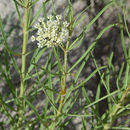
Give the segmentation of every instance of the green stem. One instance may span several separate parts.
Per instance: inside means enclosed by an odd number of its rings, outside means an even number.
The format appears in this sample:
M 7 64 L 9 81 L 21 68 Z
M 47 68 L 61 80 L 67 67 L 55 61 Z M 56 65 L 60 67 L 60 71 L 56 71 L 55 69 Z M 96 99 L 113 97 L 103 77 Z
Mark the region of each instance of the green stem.
M 23 101 L 24 92 L 25 82 L 24 80 L 25 78 L 26 61 L 26 51 L 28 39 L 28 23 L 29 11 L 28 7 L 29 3 L 29 0 L 26 0 L 25 16 L 24 20 L 23 31 L 23 41 L 22 56 L 22 61 L 21 76 L 21 80 L 20 91 L 19 100 L 20 98 L 20 103 L 18 113 L 19 114 L 18 127 L 20 128 L 22 124 L 23 109 L 23 104 L 24 106 Z
M 68 50 L 67 52 L 68 48 L 67 46 L 64 50 L 64 62 L 63 75 L 61 81 L 61 92 L 60 93 L 61 97 L 59 103 L 59 105 L 56 117 L 55 121 L 53 122 L 51 126 L 51 130 L 54 130 L 56 126 L 56 124 L 58 120 L 58 119 L 62 112 L 62 108 L 64 103 L 64 100 L 66 92 L 66 84 L 67 70 L 67 54 Z
M 110 123 L 106 123 L 104 126 L 103 130 L 109 130 L 112 126 L 112 125 L 116 119 L 117 113 L 118 111 L 121 107 L 126 97 L 130 90 L 130 83 L 127 87 L 127 88 L 123 94 L 118 104 L 116 104 L 114 109 L 112 113 L 110 115 L 110 119 L 112 119 Z
M 59 116 L 61 114 L 62 108 L 64 101 L 64 99 L 66 91 L 66 82 L 67 68 L 67 52 L 65 49 L 64 54 L 64 70 L 62 79 L 61 84 L 61 98 L 59 103 L 60 103 L 58 110 Z
M 21 86 L 20 93 L 20 97 L 23 97 L 24 91 L 24 83 L 25 75 L 26 61 L 26 51 L 28 39 L 28 17 L 29 13 L 28 15 L 29 11 L 28 13 L 28 8 L 29 7 L 25 8 L 25 21 L 23 31 L 24 36 L 23 37 L 23 42 L 22 57 L 22 65 L 21 74 L 22 72 L 21 77 Z M 27 0 L 26 4 L 28 5 L 29 4 L 29 0 Z

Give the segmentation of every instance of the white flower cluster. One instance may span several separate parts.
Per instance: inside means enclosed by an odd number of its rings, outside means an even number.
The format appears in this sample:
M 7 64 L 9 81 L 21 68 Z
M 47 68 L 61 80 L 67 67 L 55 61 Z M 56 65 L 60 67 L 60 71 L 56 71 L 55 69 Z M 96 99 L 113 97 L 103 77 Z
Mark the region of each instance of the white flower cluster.
M 68 36 L 68 32 L 69 34 L 67 27 L 68 29 L 68 25 L 69 25 L 67 21 L 63 22 L 61 21 L 62 17 L 61 15 L 56 15 L 56 17 L 55 17 L 51 15 L 49 15 L 47 19 L 47 22 L 45 22 L 43 18 L 41 18 L 39 19 L 39 23 L 35 24 L 34 28 L 35 27 L 37 29 L 38 29 L 36 38 L 35 36 L 33 36 L 31 38 L 32 42 L 36 40 L 37 41 L 39 42 L 37 44 L 39 48 L 42 48 L 43 46 L 52 47 L 55 45 L 59 45 L 63 43 Z

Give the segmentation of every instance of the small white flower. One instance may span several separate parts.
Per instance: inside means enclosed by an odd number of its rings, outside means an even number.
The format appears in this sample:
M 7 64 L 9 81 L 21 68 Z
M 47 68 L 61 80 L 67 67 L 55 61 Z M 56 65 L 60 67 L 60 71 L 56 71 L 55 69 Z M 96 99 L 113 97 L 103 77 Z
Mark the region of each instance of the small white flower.
M 52 20 L 53 18 L 52 14 L 51 16 L 50 14 L 47 18 L 49 19 L 47 20 Z
M 40 42 L 42 40 L 42 36 L 38 36 L 37 38 L 36 36 L 36 40 Z
M 46 28 L 46 25 L 43 21 L 41 24 L 42 29 Z
M 53 24 L 54 23 L 50 20 L 48 21 L 47 22 L 47 26 L 52 26 Z
M 59 37 L 57 40 L 58 43 L 62 42 L 62 37 Z
M 35 24 L 34 28 L 35 27 L 36 28 L 40 28 L 40 24 L 39 23 Z
M 32 36 L 31 39 L 32 43 L 33 42 L 36 40 L 35 36 Z
M 62 16 L 60 15 L 56 15 L 56 19 L 58 20 L 61 20 L 62 18 Z
M 37 33 L 37 35 L 42 35 L 43 33 L 43 31 L 39 29 Z
M 44 38 L 42 42 L 45 43 L 48 41 L 45 39 Z
M 43 18 L 40 17 L 38 21 L 42 23 L 43 22 Z
M 43 47 L 41 43 L 37 43 L 38 47 L 38 48 L 42 48 Z
M 65 21 L 64 23 L 63 21 L 63 25 L 66 29 L 69 25 L 67 22 L 68 21 Z

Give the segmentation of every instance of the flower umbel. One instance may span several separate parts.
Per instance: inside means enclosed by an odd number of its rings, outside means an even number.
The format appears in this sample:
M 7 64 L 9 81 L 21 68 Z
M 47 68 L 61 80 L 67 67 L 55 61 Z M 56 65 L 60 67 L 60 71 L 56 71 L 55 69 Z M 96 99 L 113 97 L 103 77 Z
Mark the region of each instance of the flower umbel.
M 39 42 L 37 44 L 39 48 L 42 48 L 43 46 L 52 47 L 56 45 L 57 46 L 62 44 L 68 36 L 69 32 L 68 29 L 68 25 L 69 25 L 67 21 L 63 22 L 61 21 L 62 17 L 61 15 L 56 15 L 56 17 L 55 17 L 51 15 L 49 15 L 46 23 L 43 18 L 41 18 L 39 19 L 39 23 L 35 24 L 34 28 L 38 29 L 36 38 L 35 36 L 32 36 L 31 38 L 32 42 L 36 40 L 37 41 Z

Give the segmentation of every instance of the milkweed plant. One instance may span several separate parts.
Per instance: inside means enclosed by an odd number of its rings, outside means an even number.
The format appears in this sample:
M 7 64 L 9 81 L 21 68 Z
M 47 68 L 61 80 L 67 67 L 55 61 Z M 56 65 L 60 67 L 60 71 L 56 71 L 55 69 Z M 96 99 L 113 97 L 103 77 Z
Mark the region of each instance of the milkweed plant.
M 130 42 L 130 35 L 126 19 L 128 12 L 125 7 L 123 0 L 121 1 L 112 0 L 107 3 L 104 8 L 101 9 L 94 18 L 79 31 L 79 35 L 74 39 L 73 37 L 75 28 L 85 19 L 85 13 L 90 9 L 90 5 L 81 12 L 75 16 L 71 0 L 65 1 L 68 5 L 65 9 L 63 14 L 57 14 L 55 7 L 55 0 L 48 0 L 44 1 L 38 11 L 32 16 L 32 8 L 36 5 L 39 0 L 13 0 L 23 34 L 22 52 L 17 53 L 21 60 L 21 65 L 18 65 L 17 61 L 16 54 L 9 45 L 9 41 L 3 23 L 3 21 L 0 17 L 0 28 L 1 32 L 0 36 L 2 40 L 1 44 L 3 44 L 4 48 L 3 59 L 1 59 L 0 68 L 0 83 L 5 82 L 6 86 L 1 89 L 9 89 L 9 93 L 5 94 L 0 92 L 0 116 L 5 118 L 0 119 L 0 129 L 21 130 L 61 130 L 69 128 L 76 130 L 76 126 L 72 125 L 73 120 L 80 119 L 80 128 L 83 130 L 102 130 L 129 129 L 127 123 L 128 125 L 129 120 L 125 120 L 121 125 L 116 126 L 116 121 L 123 116 L 130 114 L 130 106 L 129 102 L 130 92 L 130 44 L 126 45 L 124 33 L 124 27 Z M 119 72 L 116 72 L 112 61 L 114 56 L 113 51 L 110 55 L 107 65 L 100 66 L 96 60 L 93 53 L 96 48 L 97 43 L 104 33 L 114 27 L 118 27 L 120 30 L 120 34 L 123 53 L 125 60 L 121 65 Z M 68 56 L 73 50 L 78 50 L 87 32 L 100 17 L 105 12 L 112 7 L 120 8 L 121 10 L 118 15 L 118 21 L 103 28 L 92 43 L 89 43 L 89 47 L 85 51 L 72 66 L 68 65 Z M 94 99 L 91 99 L 85 86 L 88 81 L 97 75 L 101 78 L 95 92 Z M 83 70 L 84 70 L 89 59 L 92 59 L 96 69 L 89 75 L 83 79 L 79 78 Z M 20 83 L 18 87 L 15 86 L 11 75 L 12 69 L 19 75 Z M 104 113 L 100 115 L 99 104 L 105 100 L 108 107 Z M 115 72 L 115 86 L 114 91 L 111 91 L 111 74 Z M 49 4 L 52 6 L 52 15 L 48 14 L 46 9 Z M 35 46 L 35 50 L 28 51 L 28 43 Z M 102 86 L 106 89 L 106 96 L 101 97 Z M 22 13 L 20 11 L 20 7 L 24 12 L 24 17 L 22 17 Z M 68 77 L 71 77 L 72 80 L 68 82 Z M 41 59 L 45 61 L 44 63 L 39 62 Z M 32 59 L 27 60 L 28 55 Z M 74 108 L 78 103 L 78 109 Z

